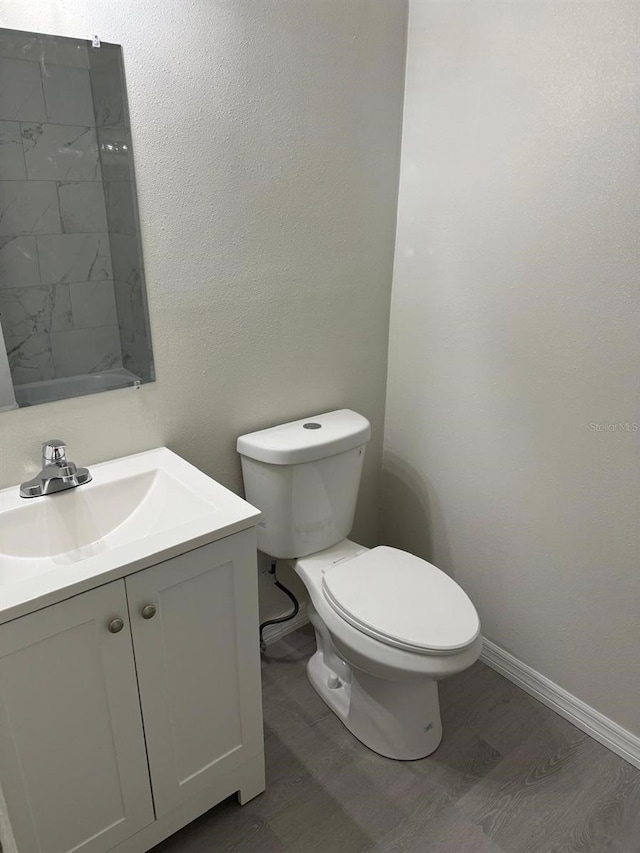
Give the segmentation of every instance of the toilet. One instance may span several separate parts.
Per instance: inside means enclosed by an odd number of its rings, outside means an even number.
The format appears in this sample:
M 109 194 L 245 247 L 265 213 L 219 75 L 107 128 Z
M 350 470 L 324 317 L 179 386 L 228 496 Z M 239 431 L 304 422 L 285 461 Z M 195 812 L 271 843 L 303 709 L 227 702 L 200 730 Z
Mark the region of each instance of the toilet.
M 348 539 L 353 524 L 365 448 L 372 432 L 367 418 L 346 408 L 255 432 L 238 438 L 246 496 L 264 515 L 258 527 L 258 548 L 272 557 L 289 561 L 309 592 L 308 616 L 315 631 L 317 647 L 307 664 L 307 674 L 315 690 L 357 739 L 375 752 L 392 759 L 407 760 L 423 758 L 437 749 L 442 737 L 437 681 L 470 667 L 479 657 L 482 644 L 478 614 L 469 598 L 454 580 L 430 563 L 404 551 L 384 546 L 368 549 Z

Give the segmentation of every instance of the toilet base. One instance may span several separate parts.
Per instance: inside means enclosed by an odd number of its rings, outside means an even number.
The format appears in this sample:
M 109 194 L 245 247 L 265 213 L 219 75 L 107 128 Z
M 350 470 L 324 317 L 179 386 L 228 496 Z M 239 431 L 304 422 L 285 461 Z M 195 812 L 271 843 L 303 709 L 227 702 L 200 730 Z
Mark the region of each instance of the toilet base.
M 437 684 L 435 680 L 423 677 L 394 681 L 380 678 L 350 667 L 340 659 L 338 666 L 333 668 L 327 665 L 323 648 L 327 639 L 319 635 L 319 648 L 307 663 L 307 674 L 314 689 L 357 739 L 373 751 L 385 757 L 398 760 L 413 760 L 423 758 L 432 753 L 440 743 L 442 736 Z M 333 648 L 327 658 L 335 660 L 335 652 Z

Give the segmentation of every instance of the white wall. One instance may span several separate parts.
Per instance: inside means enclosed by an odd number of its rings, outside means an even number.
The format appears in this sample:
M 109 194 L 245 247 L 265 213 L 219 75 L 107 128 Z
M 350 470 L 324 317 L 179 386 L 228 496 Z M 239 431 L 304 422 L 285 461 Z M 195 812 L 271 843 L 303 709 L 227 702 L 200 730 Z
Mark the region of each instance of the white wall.
M 391 0 L 314 0 L 313 4 L 292 0 L 110 0 L 0 0 L 0 26 L 86 38 L 97 32 L 103 41 L 122 43 L 127 77 L 157 382 L 136 391 L 124 390 L 16 411 L 1 415 L 1 486 L 16 484 L 39 468 L 40 441 L 55 435 L 68 441 L 71 458 L 84 465 L 165 444 L 232 489 L 242 490 L 234 439 L 242 432 L 347 405 L 371 418 L 375 436 L 369 448 L 356 535 L 372 543 L 376 532 L 377 483 L 380 466 L 404 66 L 406 4 Z
M 473 598 L 481 615 L 485 635 L 552 680 L 631 731 L 640 735 L 640 649 L 639 431 L 593 431 L 592 424 L 640 423 L 638 392 L 639 145 L 639 77 L 640 7 L 636 0 L 585 2 L 581 0 L 446 0 L 410 3 L 406 98 L 391 325 L 386 428 L 385 540 L 431 559 L 454 576 Z

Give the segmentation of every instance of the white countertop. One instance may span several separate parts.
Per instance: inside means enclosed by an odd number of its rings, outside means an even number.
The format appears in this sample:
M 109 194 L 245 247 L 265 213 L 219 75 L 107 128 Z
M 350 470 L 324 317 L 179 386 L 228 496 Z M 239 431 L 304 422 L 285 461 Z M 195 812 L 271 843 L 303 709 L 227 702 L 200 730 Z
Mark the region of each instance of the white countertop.
M 67 491 L 43 497 L 26 499 L 20 497 L 16 486 L 0 491 L 0 624 L 89 589 L 130 574 L 255 525 L 262 513 L 165 447 L 90 466 L 92 482 Z

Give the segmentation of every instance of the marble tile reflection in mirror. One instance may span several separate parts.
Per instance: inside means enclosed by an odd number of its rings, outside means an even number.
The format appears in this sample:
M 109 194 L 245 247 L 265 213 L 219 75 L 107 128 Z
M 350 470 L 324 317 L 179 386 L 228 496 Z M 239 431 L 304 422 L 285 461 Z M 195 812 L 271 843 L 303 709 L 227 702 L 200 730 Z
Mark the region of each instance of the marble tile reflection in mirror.
M 121 46 L 102 43 L 99 48 L 86 41 L 0 29 L 0 322 L 4 344 L 0 341 L 0 411 L 154 380 L 129 121 Z

